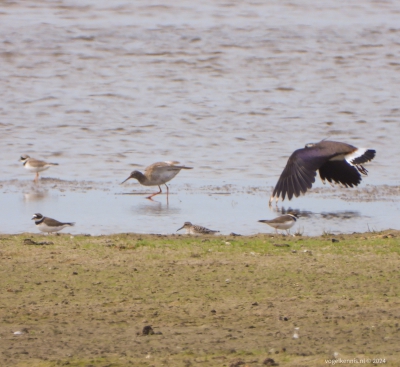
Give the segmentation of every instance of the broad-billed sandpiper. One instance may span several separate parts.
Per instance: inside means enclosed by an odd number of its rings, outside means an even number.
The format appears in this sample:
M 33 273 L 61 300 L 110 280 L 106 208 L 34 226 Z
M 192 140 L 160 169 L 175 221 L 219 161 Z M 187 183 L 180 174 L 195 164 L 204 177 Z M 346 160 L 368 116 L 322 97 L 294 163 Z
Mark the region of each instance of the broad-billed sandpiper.
M 202 226 L 196 225 L 194 225 L 190 222 L 185 222 L 183 226 L 176 231 L 178 231 L 182 229 L 185 229 L 187 234 L 214 234 L 219 232 L 220 231 L 212 230 L 211 230 Z

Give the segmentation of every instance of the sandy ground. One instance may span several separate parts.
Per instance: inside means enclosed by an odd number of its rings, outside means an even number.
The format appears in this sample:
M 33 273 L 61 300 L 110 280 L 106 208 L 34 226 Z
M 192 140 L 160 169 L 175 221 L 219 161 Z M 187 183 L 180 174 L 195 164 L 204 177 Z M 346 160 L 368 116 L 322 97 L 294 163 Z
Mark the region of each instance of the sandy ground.
M 390 366 L 400 366 L 400 303 L 399 299 L 400 231 L 309 238 L 262 235 L 247 237 L 218 236 L 212 237 L 167 236 L 124 234 L 97 237 L 61 235 L 45 236 L 28 234 L 0 236 L 1 282 L 0 318 L 0 356 L 5 366 L 222 366 L 324 366 L 332 362 L 344 364 L 356 358 Z

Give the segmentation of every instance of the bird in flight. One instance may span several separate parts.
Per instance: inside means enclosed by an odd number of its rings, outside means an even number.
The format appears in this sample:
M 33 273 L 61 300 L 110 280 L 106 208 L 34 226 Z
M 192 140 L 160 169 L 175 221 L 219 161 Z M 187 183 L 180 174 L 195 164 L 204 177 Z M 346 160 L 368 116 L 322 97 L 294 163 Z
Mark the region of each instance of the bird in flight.
M 315 181 L 316 171 L 318 171 L 323 182 L 327 181 L 331 183 L 343 184 L 346 187 L 353 187 L 358 185 L 361 181 L 361 174 L 366 175 L 368 171 L 363 166 L 363 164 L 370 161 L 375 157 L 376 151 L 371 149 L 359 148 L 345 143 L 326 140 L 315 143 L 308 144 L 302 149 L 295 150 L 289 158 L 287 163 L 274 189 L 269 202 L 270 206 L 274 198 L 278 201 L 281 196 L 282 202 L 286 197 L 290 200 L 303 194 L 310 188 Z

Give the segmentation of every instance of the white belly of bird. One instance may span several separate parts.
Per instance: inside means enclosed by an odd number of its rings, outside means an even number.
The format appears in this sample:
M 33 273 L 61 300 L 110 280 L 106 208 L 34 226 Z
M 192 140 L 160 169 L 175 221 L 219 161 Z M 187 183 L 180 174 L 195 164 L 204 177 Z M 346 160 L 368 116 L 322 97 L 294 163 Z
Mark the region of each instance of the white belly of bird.
M 24 167 L 28 170 L 34 172 L 41 172 L 48 169 L 50 166 L 35 167 L 29 166 L 27 163 Z
M 178 170 L 174 171 L 167 171 L 163 173 L 160 175 L 160 179 L 162 180 L 164 184 L 169 181 L 176 176 L 179 172 Z
M 186 231 L 187 234 L 194 234 L 192 235 L 199 234 L 203 234 L 208 232 L 204 231 L 203 231 L 199 229 L 193 228 L 195 227 L 189 227 L 191 228 L 187 228 Z
M 291 220 L 292 221 L 288 221 L 280 223 L 266 223 L 273 227 L 277 229 L 285 230 L 291 228 L 294 224 L 295 222 Z
M 49 233 L 50 232 L 55 232 L 59 231 L 68 226 L 70 225 L 66 224 L 58 226 L 49 226 L 43 223 L 42 223 L 38 225 L 37 226 L 40 231 Z

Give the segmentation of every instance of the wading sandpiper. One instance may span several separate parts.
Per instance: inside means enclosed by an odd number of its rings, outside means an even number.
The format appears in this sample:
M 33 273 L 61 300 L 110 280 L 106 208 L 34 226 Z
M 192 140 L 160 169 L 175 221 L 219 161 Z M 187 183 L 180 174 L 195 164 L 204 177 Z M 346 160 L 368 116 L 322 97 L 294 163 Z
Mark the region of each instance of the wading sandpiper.
M 183 169 L 191 169 L 194 167 L 178 166 L 179 162 L 173 161 L 167 161 L 163 162 L 157 162 L 149 166 L 145 169 L 144 173 L 136 170 L 132 172 L 128 178 L 121 183 L 122 184 L 128 180 L 132 178 L 137 179 L 141 185 L 148 186 L 159 186 L 159 192 L 154 193 L 146 198 L 151 200 L 154 196 L 162 193 L 160 185 L 164 184 L 167 189 L 167 197 L 168 199 L 169 189 L 166 183 L 172 179 Z
M 194 225 L 190 222 L 185 222 L 183 226 L 176 231 L 178 231 L 182 229 L 185 229 L 187 234 L 214 234 L 219 232 L 220 231 L 212 230 L 211 230 L 202 226 L 196 225 Z

